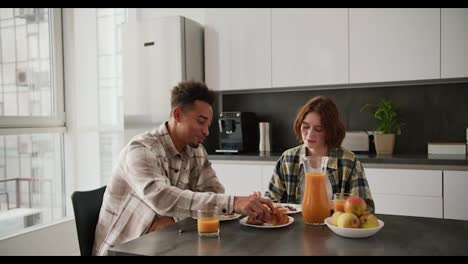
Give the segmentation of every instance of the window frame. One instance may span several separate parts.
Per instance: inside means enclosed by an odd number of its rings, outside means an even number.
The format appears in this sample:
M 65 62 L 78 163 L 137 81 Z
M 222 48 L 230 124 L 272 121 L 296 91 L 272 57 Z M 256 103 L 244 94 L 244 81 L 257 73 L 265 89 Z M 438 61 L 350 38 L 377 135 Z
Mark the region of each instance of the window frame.
M 64 91 L 63 54 L 62 18 L 62 8 L 51 8 L 49 12 L 50 18 L 49 24 L 50 32 L 50 42 L 52 46 L 51 51 L 51 59 L 52 67 L 51 71 L 52 80 L 51 91 L 54 99 L 52 108 L 55 114 L 50 116 L 0 116 L 0 130 L 6 128 L 34 128 L 57 127 L 61 127 L 65 129 Z M 11 129 L 8 133 L 13 133 Z
M 60 143 L 60 175 L 61 181 L 60 192 L 61 202 L 60 209 L 63 216 L 49 222 L 42 223 L 27 227 L 5 236 L 0 235 L 0 241 L 22 234 L 56 224 L 68 220 L 66 191 L 67 183 L 67 178 L 65 174 L 65 135 L 67 131 L 66 123 L 65 106 L 64 62 L 63 27 L 63 8 L 48 8 L 49 18 L 49 33 L 50 31 L 49 41 L 50 61 L 52 66 L 50 70 L 51 82 L 50 90 L 53 100 L 51 101 L 53 114 L 49 116 L 0 116 L 0 136 L 12 135 L 16 136 L 32 134 L 58 134 Z

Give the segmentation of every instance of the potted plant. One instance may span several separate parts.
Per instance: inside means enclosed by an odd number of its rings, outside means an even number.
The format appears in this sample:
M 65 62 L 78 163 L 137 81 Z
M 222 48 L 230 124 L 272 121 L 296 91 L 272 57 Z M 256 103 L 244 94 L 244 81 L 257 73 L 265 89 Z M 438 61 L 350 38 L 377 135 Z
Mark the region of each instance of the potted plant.
M 375 119 L 377 119 L 377 123 L 374 128 L 374 136 L 376 151 L 377 154 L 393 154 L 395 142 L 395 134 L 400 136 L 401 132 L 401 128 L 404 124 L 402 121 L 401 116 L 398 109 L 394 105 L 391 100 L 387 99 L 383 99 L 377 104 L 367 104 L 362 107 L 361 111 L 369 107 L 373 109 L 372 114 Z

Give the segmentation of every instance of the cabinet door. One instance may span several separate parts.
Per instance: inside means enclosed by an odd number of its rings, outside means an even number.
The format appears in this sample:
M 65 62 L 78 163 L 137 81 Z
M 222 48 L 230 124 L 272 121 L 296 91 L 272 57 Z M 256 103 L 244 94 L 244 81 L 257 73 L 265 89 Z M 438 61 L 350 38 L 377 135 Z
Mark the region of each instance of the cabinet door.
M 375 204 L 377 213 L 388 214 L 443 218 L 442 208 L 443 204 L 442 191 L 442 171 L 434 170 L 419 170 L 397 169 L 378 169 L 366 168 L 365 172 Z
M 468 8 L 442 8 L 441 13 L 441 77 L 444 78 L 468 77 Z
M 468 220 L 468 171 L 444 171 L 444 218 L 464 220 Z
M 267 88 L 271 87 L 271 9 L 207 9 L 205 23 L 205 73 L 207 85 L 211 88 L 218 90 L 239 90 L 246 89 Z
M 212 163 L 212 166 L 221 182 L 224 185 L 226 194 L 237 195 L 248 195 L 255 191 L 262 191 L 262 166 L 258 165 L 244 165 L 230 164 Z
M 226 11 L 222 11 L 215 9 L 212 10 L 207 10 L 206 14 L 204 31 L 205 65 L 205 81 L 208 87 L 215 90 L 220 90 L 224 89 L 227 90 L 232 89 L 230 81 L 231 80 L 230 45 L 229 23 L 230 24 L 229 16 L 225 17 Z
M 429 8 L 425 9 L 390 9 L 386 8 L 378 9 L 369 8 L 363 9 L 356 9 L 352 8 L 349 12 L 350 34 L 350 83 L 397 81 L 427 79 L 440 79 L 440 9 Z
M 348 9 L 341 8 L 331 9 L 272 9 L 272 83 L 273 87 L 300 86 L 348 83 Z
M 266 165 L 262 166 L 262 196 L 268 189 L 268 187 L 272 177 L 274 171 L 275 165 Z

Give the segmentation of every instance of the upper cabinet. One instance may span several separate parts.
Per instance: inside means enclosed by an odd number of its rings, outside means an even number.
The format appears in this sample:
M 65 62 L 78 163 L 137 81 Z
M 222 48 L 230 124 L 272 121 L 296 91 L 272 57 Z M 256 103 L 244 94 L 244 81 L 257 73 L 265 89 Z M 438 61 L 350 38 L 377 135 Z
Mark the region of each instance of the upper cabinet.
M 271 9 L 240 9 L 207 9 L 205 20 L 205 79 L 208 87 L 217 90 L 234 90 L 267 88 L 271 87 Z
M 468 9 L 454 8 L 442 8 L 441 13 L 441 78 L 449 78 L 468 77 Z
M 440 79 L 440 9 L 416 9 L 374 9 L 370 8 L 362 9 L 352 9 L 349 12 L 350 59 L 350 82 L 355 83 L 396 81 L 430 79 Z
M 348 83 L 348 9 L 339 8 L 329 9 L 272 9 L 272 15 L 271 19 L 272 29 L 272 87 L 300 86 Z
M 210 88 L 223 91 L 280 87 L 290 87 L 364 83 L 390 82 L 468 77 L 468 9 L 458 8 L 454 9 L 426 8 L 401 9 L 397 8 L 361 8 L 342 9 L 311 8 L 307 9 L 207 9 L 205 20 L 205 79 Z

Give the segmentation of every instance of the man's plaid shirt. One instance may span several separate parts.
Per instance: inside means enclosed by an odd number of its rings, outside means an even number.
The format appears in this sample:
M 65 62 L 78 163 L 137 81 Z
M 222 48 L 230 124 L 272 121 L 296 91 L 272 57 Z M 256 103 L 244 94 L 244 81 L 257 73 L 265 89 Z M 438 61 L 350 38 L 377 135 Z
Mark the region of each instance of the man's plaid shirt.
M 136 136 L 127 144 L 120 154 L 119 161 L 107 186 L 95 233 L 94 253 L 98 255 L 106 255 L 109 248 L 139 237 L 146 233 L 153 222 L 158 220 L 162 216 L 172 216 L 176 221 L 180 218 L 196 216 L 196 210 L 209 205 L 216 205 L 225 213 L 231 213 L 233 209 L 233 196 L 223 194 L 225 190 L 208 160 L 206 151 L 201 144 L 197 149 L 187 146 L 183 152 L 179 153 L 172 142 L 166 126 L 167 122 L 156 129 Z
M 353 153 L 342 148 L 329 150 L 328 155 L 330 157 L 327 168 L 327 174 L 332 188 L 333 194 L 343 192 L 359 196 L 365 200 L 369 211 L 374 213 L 375 207 L 364 171 L 360 162 Z M 300 204 L 302 197 L 304 181 L 303 157 L 305 157 L 306 151 L 305 145 L 301 145 L 285 151 L 277 162 L 269 185 L 269 189 L 264 195 L 275 202 L 292 203 Z

